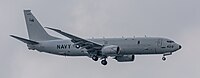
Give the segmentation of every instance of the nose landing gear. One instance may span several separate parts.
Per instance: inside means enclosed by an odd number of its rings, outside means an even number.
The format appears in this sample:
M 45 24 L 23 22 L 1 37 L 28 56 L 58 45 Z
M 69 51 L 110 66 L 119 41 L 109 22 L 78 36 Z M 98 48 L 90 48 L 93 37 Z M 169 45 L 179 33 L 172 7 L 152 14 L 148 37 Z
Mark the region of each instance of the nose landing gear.
M 162 60 L 165 61 L 166 59 L 165 55 L 164 57 L 163 55 Z
M 164 56 L 172 55 L 172 52 L 167 52 L 169 53 L 164 53 L 162 59 L 164 62 L 166 59 L 166 57 Z

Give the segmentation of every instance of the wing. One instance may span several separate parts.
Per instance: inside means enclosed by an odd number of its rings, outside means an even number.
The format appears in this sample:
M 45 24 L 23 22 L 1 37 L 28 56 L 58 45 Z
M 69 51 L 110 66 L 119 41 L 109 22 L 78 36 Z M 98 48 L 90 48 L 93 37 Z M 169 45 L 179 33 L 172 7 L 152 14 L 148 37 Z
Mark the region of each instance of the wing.
M 51 30 L 52 30 L 65 36 L 71 39 L 71 40 L 74 44 L 86 49 L 87 49 L 88 52 L 94 52 L 102 49 L 103 45 L 99 43 L 94 42 L 89 40 L 84 39 L 70 34 L 62 31 L 61 30 L 48 27 L 44 27 Z

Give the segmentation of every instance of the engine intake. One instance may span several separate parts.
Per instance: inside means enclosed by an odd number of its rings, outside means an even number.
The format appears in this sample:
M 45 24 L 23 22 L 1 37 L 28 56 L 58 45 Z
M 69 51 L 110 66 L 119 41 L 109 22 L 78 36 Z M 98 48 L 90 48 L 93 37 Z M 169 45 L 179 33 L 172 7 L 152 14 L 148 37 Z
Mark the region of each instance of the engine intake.
M 102 53 L 102 55 L 113 56 L 118 55 L 120 52 L 120 47 L 116 45 L 111 45 L 107 46 L 104 46 L 101 51 Z

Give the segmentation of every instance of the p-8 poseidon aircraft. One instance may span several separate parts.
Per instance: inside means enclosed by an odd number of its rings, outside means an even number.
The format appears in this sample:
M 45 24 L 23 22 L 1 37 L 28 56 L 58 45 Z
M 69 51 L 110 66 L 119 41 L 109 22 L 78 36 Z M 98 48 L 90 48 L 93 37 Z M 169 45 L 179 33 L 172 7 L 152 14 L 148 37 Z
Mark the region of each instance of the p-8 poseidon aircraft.
M 178 44 L 171 40 L 166 38 L 152 37 L 145 37 L 125 38 L 104 38 L 86 39 L 67 33 L 58 29 L 48 27 L 44 27 L 50 30 L 54 31 L 70 39 L 63 39 L 55 37 L 52 36 L 47 33 L 38 21 L 33 15 L 30 10 L 24 10 L 24 14 L 27 28 L 28 32 L 29 39 L 22 38 L 17 36 L 11 35 L 10 36 L 19 40 L 27 44 L 28 49 L 31 50 L 36 50 L 40 52 L 44 52 L 57 55 L 66 56 L 86 56 L 93 59 L 95 61 L 101 60 L 101 64 L 103 65 L 107 65 L 107 63 L 106 58 L 111 57 L 119 62 L 129 62 L 134 61 L 135 57 L 135 55 L 144 55 L 157 54 L 161 54 L 163 55 L 162 60 L 165 61 L 167 55 L 171 55 L 174 52 L 180 49 L 181 49 L 181 45 Z

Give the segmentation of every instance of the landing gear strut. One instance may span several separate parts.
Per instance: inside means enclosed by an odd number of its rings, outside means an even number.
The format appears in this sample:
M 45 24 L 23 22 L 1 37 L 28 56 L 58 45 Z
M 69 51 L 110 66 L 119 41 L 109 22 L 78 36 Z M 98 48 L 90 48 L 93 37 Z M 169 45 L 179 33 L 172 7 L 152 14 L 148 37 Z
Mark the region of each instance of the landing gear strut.
M 107 65 L 107 63 L 106 59 L 105 59 L 101 61 L 102 66 L 103 65 Z

